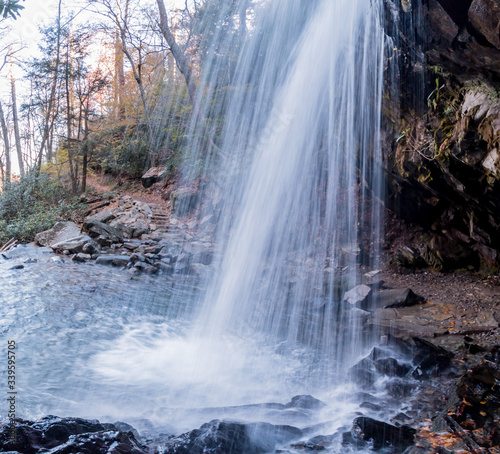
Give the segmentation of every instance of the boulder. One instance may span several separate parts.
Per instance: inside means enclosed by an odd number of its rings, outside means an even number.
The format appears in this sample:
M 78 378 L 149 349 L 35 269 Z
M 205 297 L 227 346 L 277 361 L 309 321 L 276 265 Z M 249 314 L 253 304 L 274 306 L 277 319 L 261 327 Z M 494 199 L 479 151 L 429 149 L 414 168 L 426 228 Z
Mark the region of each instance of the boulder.
M 123 237 L 123 233 L 115 227 L 111 226 L 99 221 L 91 220 L 86 219 L 84 223 L 84 227 L 86 228 L 90 235 L 94 237 L 94 238 L 101 237 L 113 243 L 122 241 Z
M 365 387 L 370 387 L 374 384 L 376 379 L 374 366 L 373 361 L 370 357 L 366 357 L 361 360 L 353 366 L 348 370 L 348 376 L 350 380 L 359 385 Z
M 264 423 L 241 424 L 237 422 L 215 420 L 202 425 L 200 428 L 168 440 L 161 449 L 161 454 L 202 454 L 206 453 L 217 454 L 257 454 L 269 452 L 273 452 L 277 445 L 285 443 L 291 440 L 300 438 L 302 434 L 301 430 L 291 426 L 281 426 Z
M 360 443 L 371 443 L 374 450 L 378 450 L 384 448 L 398 448 L 402 450 L 413 444 L 416 430 L 408 426 L 397 427 L 387 423 L 362 416 L 357 418 L 353 422 L 353 426 L 351 430 L 352 439 Z
M 0 451 L 14 451 L 24 454 L 32 454 L 49 451 L 53 453 L 64 454 L 80 453 L 85 454 L 141 454 L 146 451 L 137 441 L 132 433 L 121 432 L 114 426 L 110 424 L 102 424 L 97 421 L 92 421 L 76 418 L 59 418 L 55 416 L 48 416 L 34 422 L 17 419 L 15 423 L 16 431 L 16 441 L 12 443 L 9 424 L 4 424 L 0 429 Z
M 98 247 L 92 239 L 87 235 L 81 235 L 74 238 L 70 238 L 70 239 L 52 244 L 52 249 L 57 250 L 66 250 L 72 253 L 76 254 L 82 252 L 84 248 L 88 248 L 91 246 L 85 246 L 90 244 L 93 248 L 97 249 Z
M 73 222 L 69 221 L 63 222 L 57 222 L 53 228 L 37 234 L 35 237 L 35 241 L 38 245 L 43 246 L 51 246 L 56 243 L 58 243 L 77 237 L 81 234 L 81 230 L 79 226 Z
M 186 188 L 180 188 L 171 193 L 170 200 L 177 216 L 184 216 L 194 211 L 199 201 L 199 194 L 196 189 Z
M 365 307 L 369 305 L 369 298 L 372 292 L 372 288 L 367 285 L 362 284 L 355 287 L 345 293 L 343 299 L 350 304 L 361 308 Z
M 399 308 L 412 306 L 425 303 L 425 298 L 418 296 L 411 289 L 405 288 L 400 289 L 382 289 L 374 293 L 373 297 L 378 307 L 387 308 Z
M 159 182 L 165 179 L 168 174 L 168 171 L 166 167 L 152 167 L 142 176 L 141 180 L 143 187 L 147 189 L 154 184 Z
M 497 0 L 473 0 L 468 12 L 468 15 L 471 23 L 477 31 L 479 31 L 484 38 L 492 45 L 498 49 L 500 49 L 500 5 Z
M 388 376 L 403 377 L 409 374 L 412 368 L 409 364 L 400 364 L 396 359 L 388 357 L 390 358 L 379 359 L 374 362 L 374 366 L 378 373 Z
M 109 255 L 102 255 L 97 258 L 96 263 L 98 265 L 110 266 L 119 267 L 126 267 L 130 260 L 130 256 L 126 255 Z
M 107 209 L 90 216 L 88 216 L 85 221 L 95 221 L 105 223 L 107 223 L 111 221 L 116 217 L 114 213 L 111 210 Z

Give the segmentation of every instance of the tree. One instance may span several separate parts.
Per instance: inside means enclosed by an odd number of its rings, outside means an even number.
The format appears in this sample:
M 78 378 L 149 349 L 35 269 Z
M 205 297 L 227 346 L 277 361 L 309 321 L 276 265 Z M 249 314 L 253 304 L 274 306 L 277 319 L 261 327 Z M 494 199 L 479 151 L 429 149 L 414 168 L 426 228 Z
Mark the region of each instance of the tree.
M 170 29 L 169 22 L 165 6 L 163 0 L 157 0 L 157 2 L 160 18 L 160 30 L 167 43 L 179 69 L 184 77 L 188 90 L 192 105 L 195 106 L 196 102 L 196 87 L 192 70 L 188 60 L 185 54 L 181 50 L 176 42 L 174 37 Z
M 62 0 L 59 0 L 58 5 L 58 13 L 56 21 L 56 28 L 55 32 L 56 36 L 55 56 L 54 67 L 50 69 L 52 73 L 50 95 L 48 101 L 43 128 L 43 135 L 36 165 L 36 173 L 39 174 L 41 168 L 44 150 L 49 138 L 52 129 L 54 125 L 55 117 L 53 114 L 53 107 L 55 102 L 55 98 L 58 80 L 61 48 L 61 14 Z
M 1 101 L 0 103 L 0 124 L 2 132 L 4 144 L 5 152 L 5 162 L 6 160 L 5 169 L 5 179 L 3 182 L 4 187 L 10 183 L 11 179 L 11 168 L 10 149 L 10 145 L 7 125 L 4 112 Z
M 12 105 L 14 128 L 15 140 L 18 162 L 21 178 L 24 174 L 24 168 L 21 143 L 18 114 L 17 103 L 16 89 L 15 80 L 12 67 L 13 63 L 11 59 L 11 93 Z
M 20 16 L 20 12 L 25 7 L 19 4 L 20 0 L 0 0 L 0 14 L 4 20 L 10 17 L 15 20 Z

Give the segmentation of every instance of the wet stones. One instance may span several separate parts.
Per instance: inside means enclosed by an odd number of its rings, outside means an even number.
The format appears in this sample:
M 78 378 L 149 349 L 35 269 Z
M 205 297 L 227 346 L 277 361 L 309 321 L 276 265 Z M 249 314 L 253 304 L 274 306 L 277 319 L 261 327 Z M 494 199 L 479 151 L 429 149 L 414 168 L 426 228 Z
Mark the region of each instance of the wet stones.
M 448 409 L 437 419 L 437 423 L 446 426 L 451 430 L 459 435 L 467 446 L 476 452 L 487 450 L 496 446 L 500 443 L 500 397 L 500 371 L 496 365 L 485 363 L 474 367 L 466 372 L 461 378 L 456 389 L 450 396 Z
M 168 440 L 161 449 L 161 454 L 202 454 L 206 453 L 221 454 L 258 454 L 273 451 L 277 445 L 302 437 L 302 431 L 291 426 L 278 426 L 266 423 L 245 424 L 228 421 L 215 420 L 202 425 L 200 428 Z
M 365 447 L 369 445 L 375 450 L 386 448 L 399 448 L 403 450 L 414 443 L 414 439 L 416 430 L 408 426 L 397 427 L 387 423 L 363 416 L 356 418 L 353 422 L 353 426 L 350 433 L 344 434 L 343 442 L 344 446 L 349 445 L 353 445 L 358 448 Z
M 284 408 L 297 408 L 311 410 L 316 410 L 321 409 L 326 407 L 326 404 L 310 395 L 299 395 L 293 397 L 289 403 L 285 404 Z
M 47 230 L 43 232 L 38 233 L 35 237 L 35 242 L 41 246 L 50 246 L 53 244 L 59 243 L 79 236 L 81 234 L 80 227 L 76 224 L 72 222 L 68 221 L 69 222 L 57 222 L 52 229 Z
M 20 420 L 16 420 L 16 437 L 14 442 L 11 438 L 9 424 L 3 425 L 0 429 L 0 451 L 15 451 L 22 454 L 33 454 L 48 451 L 60 454 L 71 454 L 75 453 L 90 454 L 141 454 L 147 451 L 139 444 L 131 432 L 121 432 L 113 424 L 102 424 L 97 421 L 92 421 L 76 418 L 60 418 L 53 416 L 47 416 L 35 422 Z
M 411 379 L 422 380 L 439 374 L 449 366 L 454 355 L 450 352 L 425 340 L 415 337 L 409 340 L 405 340 L 387 336 L 385 340 L 385 348 L 374 347 L 370 354 L 349 369 L 348 377 L 357 384 L 364 387 L 372 387 L 375 383 L 378 376 L 383 376 L 393 379 L 386 384 L 388 394 L 398 399 L 409 395 L 416 385 L 400 379 Z M 398 356 L 398 360 L 391 355 Z
M 110 266 L 119 267 L 126 267 L 130 260 L 130 256 L 126 255 L 109 255 L 102 255 L 97 258 L 96 263 L 98 265 Z
M 362 284 L 353 288 L 345 293 L 343 299 L 346 302 L 363 310 L 372 311 L 378 308 L 395 308 L 408 307 L 424 303 L 426 299 L 417 295 L 410 288 L 392 289 L 387 289 L 381 288 L 375 289 L 368 285 Z
M 118 207 L 114 209 L 106 209 L 86 218 L 84 222 L 84 228 L 89 235 L 82 235 L 78 226 L 72 223 L 58 223 L 54 228 L 39 235 L 40 242 L 44 243 L 55 238 L 62 241 L 51 245 L 55 252 L 71 256 L 72 262 L 85 263 L 94 262 L 95 264 L 130 269 L 133 274 L 189 275 L 199 279 L 205 279 L 210 273 L 213 257 L 213 246 L 208 236 L 197 236 L 192 232 L 187 232 L 185 224 L 180 224 L 177 219 L 170 219 L 170 224 L 167 232 L 160 231 L 149 234 L 153 214 L 150 207 L 143 202 L 135 201 L 130 196 L 123 196 L 118 201 Z M 199 223 L 192 221 L 191 229 Z M 205 224 L 209 223 L 211 219 L 206 219 Z

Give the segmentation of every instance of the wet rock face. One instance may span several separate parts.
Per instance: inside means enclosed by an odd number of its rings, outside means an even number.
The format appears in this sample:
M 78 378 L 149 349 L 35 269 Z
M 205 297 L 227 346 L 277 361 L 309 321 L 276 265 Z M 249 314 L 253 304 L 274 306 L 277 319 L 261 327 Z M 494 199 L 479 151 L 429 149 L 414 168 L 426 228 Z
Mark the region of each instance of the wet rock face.
M 289 426 L 277 426 L 265 423 L 244 424 L 233 422 L 214 420 L 197 429 L 177 437 L 171 438 L 161 449 L 161 454 L 201 454 L 205 453 L 222 454 L 258 454 L 273 451 L 275 446 L 301 437 L 302 433 L 299 429 Z
M 412 10 L 405 11 L 401 7 L 401 13 L 415 17 L 417 12 L 424 19 L 426 33 L 422 33 L 423 49 L 428 64 L 440 66 L 461 78 L 480 77 L 490 81 L 499 80 L 500 74 L 500 6 L 496 0 L 429 0 L 428 2 L 414 1 Z
M 406 2 L 386 0 L 387 33 L 394 38 L 395 52 L 399 60 L 397 90 L 392 97 L 400 99 L 400 106 L 387 106 L 388 124 L 399 123 L 393 135 L 389 134 L 386 145 L 389 180 L 389 206 L 401 218 L 424 227 L 427 236 L 420 241 L 430 247 L 422 248 L 418 241 L 405 245 L 417 253 L 411 253 L 401 248 L 396 261 L 403 266 L 417 267 L 428 266 L 445 271 L 469 266 L 495 268 L 500 264 L 500 240 L 495 233 L 500 225 L 500 106 L 498 87 L 500 80 L 500 3 L 496 0 L 414 0 Z M 400 118 L 391 117 L 395 111 Z
M 353 445 L 359 448 L 371 443 L 373 450 L 378 450 L 384 448 L 399 448 L 403 450 L 414 443 L 414 436 L 416 431 L 408 426 L 397 427 L 387 423 L 379 421 L 366 417 L 358 417 L 353 422 L 353 427 L 350 434 L 344 435 L 344 445 Z
M 35 422 L 16 420 L 15 435 L 15 443 L 12 438 L 11 428 L 9 424 L 4 425 L 0 431 L 0 451 L 16 451 L 23 454 L 31 454 L 48 451 L 59 454 L 79 453 L 84 454 L 102 454 L 106 453 L 115 454 L 142 454 L 146 451 L 137 441 L 131 432 L 126 433 L 119 431 L 113 424 L 102 424 L 97 421 L 92 421 L 76 418 L 60 418 L 53 416 L 47 416 Z
M 443 83 L 440 97 L 422 121 L 408 122 L 409 126 L 390 158 L 391 186 L 389 203 L 402 219 L 421 225 L 425 230 L 413 244 L 407 244 L 396 253 L 396 259 L 401 266 L 420 267 L 422 263 L 444 271 L 469 266 L 477 267 L 480 262 L 489 267 L 496 267 L 500 261 L 500 238 L 496 233 L 500 224 L 500 102 L 493 87 L 485 85 L 467 88 L 447 86 Z
M 500 391 L 498 384 L 500 380 L 500 369 L 496 363 L 484 363 L 469 370 L 463 375 L 454 393 L 450 398 L 448 410 L 443 417 L 444 423 L 454 431 L 458 431 L 469 448 L 475 452 L 488 451 L 492 448 L 491 452 L 495 452 L 495 448 L 500 442 Z

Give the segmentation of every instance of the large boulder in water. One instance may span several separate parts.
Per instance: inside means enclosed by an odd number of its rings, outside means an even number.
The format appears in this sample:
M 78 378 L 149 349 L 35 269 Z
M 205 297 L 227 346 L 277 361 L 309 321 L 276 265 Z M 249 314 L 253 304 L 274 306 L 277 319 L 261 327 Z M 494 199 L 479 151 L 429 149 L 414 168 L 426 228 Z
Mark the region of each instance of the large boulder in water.
M 402 452 L 406 447 L 411 446 L 414 442 L 414 438 L 416 430 L 407 426 L 396 427 L 390 424 L 363 416 L 356 418 L 353 422 L 353 426 L 351 432 L 344 435 L 344 444 L 347 445 L 353 444 L 357 447 L 370 443 L 374 450 L 386 448 L 398 449 L 390 452 Z
M 98 245 L 87 235 L 80 235 L 80 236 L 56 243 L 51 246 L 54 250 L 66 250 L 72 253 L 76 254 L 90 249 L 94 250 L 94 251 L 98 249 Z
M 73 222 L 69 221 L 64 222 L 57 222 L 54 227 L 48 230 L 38 233 L 35 237 L 35 241 L 38 245 L 43 246 L 51 246 L 54 244 L 58 243 L 77 237 L 81 234 L 81 230 L 79 226 Z
M 269 452 L 273 452 L 276 446 L 299 438 L 303 435 L 301 430 L 291 426 L 278 426 L 266 423 L 241 424 L 237 422 L 214 420 L 201 426 L 200 428 L 176 437 L 172 437 L 162 448 L 162 454 L 202 454 L 206 453 L 217 454 L 257 454 Z
M 66 454 L 80 453 L 85 454 L 142 454 L 146 452 L 144 448 L 139 445 L 132 432 L 121 432 L 113 424 L 102 424 L 98 421 L 92 421 L 76 418 L 60 418 L 53 416 L 48 416 L 34 422 L 15 419 L 15 429 L 16 437 L 14 441 L 11 436 L 11 424 L 4 424 L 0 429 L 0 451 L 6 452 L 13 451 L 24 454 L 31 454 L 50 451 L 51 453 Z

